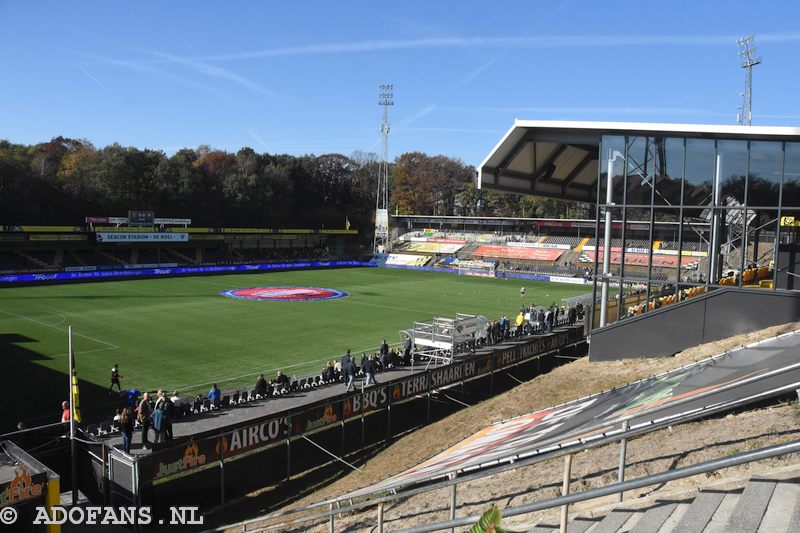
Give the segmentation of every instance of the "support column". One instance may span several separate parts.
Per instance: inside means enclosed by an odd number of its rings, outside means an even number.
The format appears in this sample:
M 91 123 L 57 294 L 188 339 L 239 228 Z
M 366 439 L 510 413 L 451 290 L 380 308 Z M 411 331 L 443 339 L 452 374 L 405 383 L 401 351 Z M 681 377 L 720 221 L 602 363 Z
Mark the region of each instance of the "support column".
M 564 474 L 562 486 L 562 495 L 565 496 L 569 494 L 570 488 L 572 457 L 572 453 L 565 456 Z M 570 505 L 564 505 L 561 507 L 560 528 L 560 533 L 567 533 L 568 509 Z

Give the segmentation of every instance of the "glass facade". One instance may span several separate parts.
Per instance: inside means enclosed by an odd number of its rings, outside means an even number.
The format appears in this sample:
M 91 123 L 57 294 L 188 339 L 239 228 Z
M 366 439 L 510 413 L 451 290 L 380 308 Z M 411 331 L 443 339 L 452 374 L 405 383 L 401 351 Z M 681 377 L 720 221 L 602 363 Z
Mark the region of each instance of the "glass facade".
M 780 243 L 797 243 L 795 232 L 800 224 L 800 143 L 774 141 L 685 137 L 626 135 L 603 135 L 599 151 L 597 199 L 598 232 L 595 264 L 594 291 L 599 300 L 603 283 L 608 282 L 607 323 L 644 313 L 722 287 L 774 289 L 778 278 L 776 271 L 777 253 Z M 605 222 L 607 213 L 611 213 L 610 243 L 605 243 Z M 609 266 L 604 269 L 607 244 Z

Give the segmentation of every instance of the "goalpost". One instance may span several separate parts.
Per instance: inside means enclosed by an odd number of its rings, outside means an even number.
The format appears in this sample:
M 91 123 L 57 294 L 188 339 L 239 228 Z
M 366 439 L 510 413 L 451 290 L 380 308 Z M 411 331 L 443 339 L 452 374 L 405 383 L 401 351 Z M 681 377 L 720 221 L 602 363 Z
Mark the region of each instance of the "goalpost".
M 458 275 L 465 275 L 485 277 L 495 277 L 496 269 L 496 262 L 476 262 L 469 262 L 459 263 L 458 268 Z

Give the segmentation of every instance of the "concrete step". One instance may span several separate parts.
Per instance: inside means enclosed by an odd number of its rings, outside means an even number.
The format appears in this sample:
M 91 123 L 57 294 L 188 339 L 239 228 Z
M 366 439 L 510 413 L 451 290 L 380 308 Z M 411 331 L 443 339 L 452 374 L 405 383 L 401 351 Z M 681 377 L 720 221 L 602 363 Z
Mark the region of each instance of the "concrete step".
M 631 511 L 615 510 L 606 515 L 598 525 L 591 529 L 591 533 L 615 533 L 621 530 L 622 526 L 630 519 L 633 514 Z
M 800 483 L 796 482 L 778 482 L 776 486 L 758 529 L 756 533 L 766 533 L 800 531 Z M 798 519 L 792 528 L 791 524 L 792 516 L 797 516 Z
M 741 490 L 737 490 L 726 493 L 722 501 L 704 530 L 703 533 L 726 533 L 726 526 L 740 498 Z
M 753 533 L 757 531 L 771 499 L 776 485 L 775 481 L 754 479 L 747 483 L 744 490 L 726 524 L 725 531 L 732 533 Z
M 673 533 L 702 533 L 705 528 L 710 521 L 725 496 L 725 492 L 711 491 L 703 491 L 698 494 L 689 507 L 684 515 L 671 531 Z
M 678 505 L 677 503 L 664 502 L 660 502 L 644 511 L 638 522 L 630 529 L 631 533 L 657 533 L 676 509 Z

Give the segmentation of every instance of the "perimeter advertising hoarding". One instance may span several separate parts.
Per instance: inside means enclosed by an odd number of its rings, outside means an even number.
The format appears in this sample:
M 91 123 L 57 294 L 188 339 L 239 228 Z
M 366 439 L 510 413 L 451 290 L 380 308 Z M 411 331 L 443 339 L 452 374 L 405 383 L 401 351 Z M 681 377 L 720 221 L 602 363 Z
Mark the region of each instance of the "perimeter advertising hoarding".
M 162 232 L 157 233 L 147 232 L 98 232 L 96 235 L 97 242 L 103 243 L 118 242 L 188 242 L 188 233 L 182 232 L 183 233 Z
M 152 268 L 121 270 L 104 270 L 88 272 L 61 272 L 0 275 L 0 283 L 21 283 L 51 281 L 68 281 L 94 279 L 111 279 L 119 277 L 144 277 L 174 275 L 185 275 L 232 272 L 263 271 L 314 268 L 343 267 L 376 267 L 375 263 L 358 261 L 325 261 L 317 262 L 272 263 L 262 264 L 232 265 L 166 268 Z
M 701 410 L 707 406 L 720 405 L 800 380 L 800 369 L 783 372 L 759 382 L 744 384 L 747 379 L 796 362 L 797 332 L 760 343 L 757 349 L 744 347 L 695 364 L 614 389 L 490 425 L 418 465 L 378 483 L 343 496 L 339 499 L 354 498 L 441 478 L 452 472 L 475 468 L 495 462 L 543 454 L 564 445 L 578 444 L 581 439 L 598 436 L 612 429 L 619 429 L 622 419 L 630 417 L 632 429 L 662 417 Z M 702 394 L 710 395 L 679 405 L 669 406 L 678 401 L 684 401 Z

